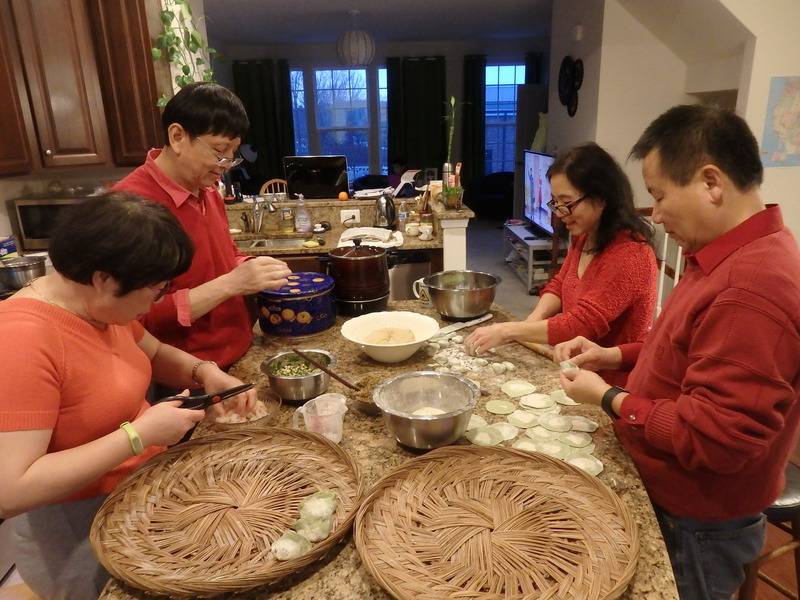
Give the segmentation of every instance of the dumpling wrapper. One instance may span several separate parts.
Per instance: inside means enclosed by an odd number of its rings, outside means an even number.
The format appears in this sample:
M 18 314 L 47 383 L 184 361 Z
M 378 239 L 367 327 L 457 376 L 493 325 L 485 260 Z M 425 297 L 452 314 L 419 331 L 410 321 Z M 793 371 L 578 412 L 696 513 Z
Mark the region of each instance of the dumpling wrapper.
M 503 400 L 491 400 L 486 403 L 485 407 L 488 412 L 495 414 L 511 414 L 517 407 L 511 402 Z
M 571 447 L 577 448 L 581 448 L 589 445 L 592 441 L 591 437 L 588 433 L 580 432 L 574 432 L 570 431 L 559 435 L 559 440 Z
M 536 391 L 536 386 L 524 380 L 511 380 L 504 383 L 501 387 L 501 391 L 512 398 L 517 398 Z
M 298 558 L 311 550 L 311 544 L 308 539 L 294 531 L 286 530 L 282 536 L 271 545 L 271 550 L 277 560 L 283 561 Z
M 512 425 L 523 428 L 531 427 L 537 425 L 538 423 L 539 416 L 530 412 L 522 410 L 515 410 L 513 413 L 509 414 L 507 418 Z
M 509 440 L 513 439 L 517 436 L 518 432 L 518 428 L 509 422 L 500 422 L 487 426 L 498 430 L 502 436 L 504 440 Z
M 476 414 L 472 414 L 469 421 L 466 429 L 467 431 L 473 429 L 482 427 L 486 427 L 488 424 L 486 420 L 481 416 Z
M 550 393 L 550 397 L 557 403 L 564 405 L 576 405 L 580 404 L 567 396 L 565 391 L 561 388 Z
M 600 460 L 593 456 L 575 456 L 566 460 L 566 462 L 581 469 L 594 476 L 598 476 L 603 469 L 603 464 Z
M 572 421 L 570 417 L 553 414 L 544 414 L 539 416 L 538 424 L 551 431 L 560 432 L 566 432 L 571 430 L 572 426 Z
M 521 438 L 517 440 L 512 444 L 512 448 L 533 452 L 538 452 L 538 447 L 535 441 L 529 439 Z
M 465 433 L 465 437 L 473 444 L 481 446 L 492 446 L 500 444 L 503 440 L 503 436 L 498 429 L 487 426 L 470 430 Z
M 539 393 L 532 393 L 519 397 L 519 404 L 527 408 L 538 409 L 545 409 L 554 405 L 555 401 L 549 394 Z
M 575 431 L 591 433 L 597 430 L 598 424 L 590 419 L 580 416 L 572 416 L 572 430 Z
M 312 517 L 323 518 L 330 517 L 335 513 L 338 503 L 338 497 L 334 492 L 328 491 L 321 491 L 310 495 L 302 500 L 299 505 L 299 513 L 301 518 L 308 517 Z
M 319 517 L 307 516 L 295 521 L 292 526 L 294 530 L 309 541 L 314 542 L 324 540 L 330 533 L 332 526 L 332 517 Z
M 536 425 L 536 426 L 526 429 L 525 434 L 534 441 L 549 440 L 556 440 L 560 434 L 557 432 L 552 431 L 545 428 L 540 425 Z

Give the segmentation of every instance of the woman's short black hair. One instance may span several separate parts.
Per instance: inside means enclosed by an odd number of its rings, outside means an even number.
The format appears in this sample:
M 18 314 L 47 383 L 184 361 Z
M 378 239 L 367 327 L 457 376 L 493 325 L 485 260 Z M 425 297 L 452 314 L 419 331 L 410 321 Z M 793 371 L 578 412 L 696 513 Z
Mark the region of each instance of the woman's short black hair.
M 86 200 L 65 211 L 53 231 L 48 252 L 55 270 L 68 279 L 84 285 L 91 284 L 94 273 L 98 271 L 110 274 L 120 286 L 117 296 L 122 296 L 132 291 L 172 279 L 188 270 L 194 254 L 194 247 L 191 240 L 179 222 L 166 207 L 126 192 L 110 192 Z
M 168 128 L 174 123 L 178 124 L 193 138 L 207 134 L 223 136 L 230 139 L 242 138 L 249 128 L 249 120 L 241 100 L 232 92 L 219 84 L 208 82 L 195 82 L 187 85 L 178 91 L 174 97 L 167 103 L 162 114 L 162 127 L 166 141 L 168 137 Z
M 654 248 L 654 230 L 651 224 L 637 212 L 629 179 L 617 161 L 605 150 L 594 142 L 586 142 L 559 154 L 546 173 L 549 180 L 556 174 L 563 174 L 574 187 L 590 202 L 605 202 L 596 237 L 596 247 L 585 250 L 597 253 L 602 252 L 615 237 L 619 231 L 629 230 L 632 239 L 645 242 Z
M 686 186 L 702 166 L 712 163 L 725 172 L 740 190 L 747 191 L 762 184 L 764 173 L 757 140 L 744 119 L 729 109 L 702 105 L 680 105 L 668 109 L 651 123 L 633 147 L 630 156 L 642 160 L 655 149 L 659 154 L 659 167 L 662 173 L 679 186 Z

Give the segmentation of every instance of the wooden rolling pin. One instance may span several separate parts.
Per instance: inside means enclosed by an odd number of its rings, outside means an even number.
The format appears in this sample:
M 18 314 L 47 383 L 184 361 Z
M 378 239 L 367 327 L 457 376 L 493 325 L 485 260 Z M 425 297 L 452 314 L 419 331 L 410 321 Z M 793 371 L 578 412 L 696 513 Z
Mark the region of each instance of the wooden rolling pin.
M 518 341 L 519 344 L 549 359 L 549 360 L 553 360 L 553 348 L 547 345 L 535 343 L 530 342 Z

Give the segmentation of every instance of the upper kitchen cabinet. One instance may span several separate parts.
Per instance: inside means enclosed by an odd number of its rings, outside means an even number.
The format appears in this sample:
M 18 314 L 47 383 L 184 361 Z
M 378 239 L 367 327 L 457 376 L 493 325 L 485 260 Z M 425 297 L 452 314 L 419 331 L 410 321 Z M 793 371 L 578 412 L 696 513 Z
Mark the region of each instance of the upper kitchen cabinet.
M 32 127 L 31 117 L 28 105 L 21 100 L 17 90 L 25 88 L 18 53 L 13 45 L 15 38 L 9 5 L 1 0 L 0 5 L 0 104 L 3 108 L 0 113 L 0 175 L 24 173 L 33 170 L 33 160 L 28 132 Z
M 45 167 L 109 164 L 108 135 L 101 91 L 87 8 L 83 0 L 11 0 L 11 4 L 35 127 L 41 161 Z
M 144 162 L 146 153 L 149 149 L 163 145 L 159 110 L 156 105 L 160 89 L 171 89 L 168 68 L 156 69 L 151 56 L 151 29 L 158 31 L 162 26 L 158 18 L 159 6 L 158 0 L 89 0 L 88 4 L 92 22 L 102 89 L 114 163 L 119 166 L 138 165 Z

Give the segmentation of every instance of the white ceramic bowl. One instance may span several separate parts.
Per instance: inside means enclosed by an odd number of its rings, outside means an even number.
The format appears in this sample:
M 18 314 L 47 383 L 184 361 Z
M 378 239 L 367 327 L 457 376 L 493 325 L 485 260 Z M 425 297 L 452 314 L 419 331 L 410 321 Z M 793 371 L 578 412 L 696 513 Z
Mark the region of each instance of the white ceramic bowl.
M 369 356 L 376 361 L 384 363 L 396 363 L 405 360 L 413 355 L 423 344 L 437 333 L 440 328 L 439 323 L 433 318 L 413 312 L 403 311 L 380 311 L 366 314 L 349 320 L 342 325 L 341 332 L 345 338 L 355 343 Z M 367 337 L 376 329 L 397 328 L 411 330 L 414 336 L 414 342 L 394 344 L 371 344 L 366 342 Z

